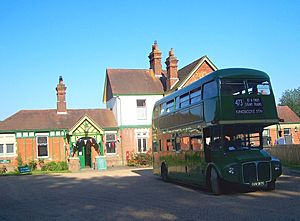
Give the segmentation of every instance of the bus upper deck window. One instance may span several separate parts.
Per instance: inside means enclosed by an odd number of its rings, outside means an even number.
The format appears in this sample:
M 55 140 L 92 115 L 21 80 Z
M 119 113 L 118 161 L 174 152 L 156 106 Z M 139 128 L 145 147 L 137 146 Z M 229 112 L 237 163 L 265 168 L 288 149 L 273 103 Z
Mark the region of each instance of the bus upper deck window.
M 190 103 L 193 104 L 199 102 L 200 102 L 201 98 L 201 88 L 197 88 L 193 90 L 190 92 Z
M 270 95 L 270 86 L 268 81 L 256 80 L 248 80 L 248 92 L 249 94 L 262 95 Z
M 203 99 L 207 99 L 212 98 L 217 96 L 218 92 L 217 85 L 216 81 L 213 81 L 209 82 L 205 84 L 204 83 L 203 90 Z
M 235 95 L 233 96 L 244 94 L 246 93 L 244 81 L 239 79 L 225 79 L 221 80 L 221 91 L 223 95 Z
M 168 112 L 168 113 L 174 110 L 174 100 L 170 100 L 172 101 L 168 101 L 166 104 L 166 112 Z
M 160 105 L 160 114 L 164 114 L 166 110 L 166 103 L 164 103 Z
M 185 94 L 181 96 L 180 95 L 179 104 L 180 109 L 181 108 L 185 107 L 189 105 L 189 93 L 187 93 Z
M 258 94 L 267 95 L 271 94 L 270 93 L 270 87 L 268 82 L 262 82 L 262 84 L 258 84 L 257 86 Z

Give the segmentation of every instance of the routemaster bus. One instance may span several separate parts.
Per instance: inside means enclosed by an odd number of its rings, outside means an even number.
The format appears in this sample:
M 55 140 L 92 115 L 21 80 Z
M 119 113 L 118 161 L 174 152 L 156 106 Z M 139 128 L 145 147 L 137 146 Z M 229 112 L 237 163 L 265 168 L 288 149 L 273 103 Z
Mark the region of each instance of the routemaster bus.
M 225 184 L 237 184 L 270 190 L 275 190 L 275 181 L 282 174 L 281 162 L 263 149 L 263 138 L 262 133 L 264 128 L 279 121 L 269 76 L 265 73 L 258 70 L 238 68 L 232 68 L 215 71 L 181 89 L 176 91 L 156 102 L 153 112 L 152 128 L 153 170 L 154 174 L 160 175 L 164 181 L 171 179 L 192 184 L 207 186 L 216 195 L 221 194 Z

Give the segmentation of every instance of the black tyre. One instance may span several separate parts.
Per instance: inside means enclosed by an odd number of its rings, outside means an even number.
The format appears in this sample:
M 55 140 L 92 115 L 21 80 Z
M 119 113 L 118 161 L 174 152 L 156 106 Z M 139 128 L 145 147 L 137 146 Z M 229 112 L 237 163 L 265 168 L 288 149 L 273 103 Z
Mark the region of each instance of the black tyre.
M 215 168 L 211 168 L 210 175 L 210 188 L 211 190 L 214 195 L 220 195 L 222 192 L 221 181 L 219 176 Z
M 161 169 L 161 176 L 163 181 L 167 182 L 168 180 L 168 169 L 166 165 L 164 164 L 162 164 Z

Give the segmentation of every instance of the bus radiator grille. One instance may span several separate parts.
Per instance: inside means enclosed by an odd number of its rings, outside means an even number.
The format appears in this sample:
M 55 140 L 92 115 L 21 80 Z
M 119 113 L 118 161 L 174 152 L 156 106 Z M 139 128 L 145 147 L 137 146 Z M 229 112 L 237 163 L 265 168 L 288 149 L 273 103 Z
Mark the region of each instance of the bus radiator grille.
M 256 182 L 266 182 L 271 180 L 271 166 L 270 162 L 250 162 L 248 163 L 244 163 L 243 166 L 243 180 L 244 184 L 250 184 Z

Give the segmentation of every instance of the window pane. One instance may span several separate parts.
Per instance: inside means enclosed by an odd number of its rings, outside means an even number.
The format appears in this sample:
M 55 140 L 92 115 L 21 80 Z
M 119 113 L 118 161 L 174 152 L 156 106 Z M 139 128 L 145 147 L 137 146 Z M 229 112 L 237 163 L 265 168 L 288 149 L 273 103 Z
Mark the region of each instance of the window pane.
M 197 88 L 190 92 L 190 103 L 192 104 L 200 102 L 201 98 L 201 88 Z
M 284 135 L 290 135 L 290 128 L 284 128 Z
M 41 157 L 48 156 L 48 153 L 47 146 L 43 145 L 39 145 L 38 148 L 38 156 Z
M 190 96 L 190 98 L 193 98 L 201 95 L 201 89 L 200 88 L 196 88 L 198 89 L 193 89 L 195 90 L 191 91 Z
M 115 138 L 115 134 L 106 134 L 106 141 L 115 141 L 116 139 Z
M 141 152 L 142 148 L 141 144 L 142 145 L 141 143 L 141 139 L 139 137 L 138 142 L 138 152 Z
M 203 150 L 202 141 L 202 137 L 198 136 L 200 137 L 195 137 L 191 138 L 191 148 L 194 152 L 195 151 Z
M 270 86 L 268 81 L 262 80 L 249 80 L 247 81 L 248 85 L 248 93 L 251 94 L 268 95 L 270 94 Z
M 147 146 L 147 142 L 145 138 L 143 140 L 143 152 L 146 152 Z
M 48 145 L 47 140 L 48 142 L 48 137 L 46 136 L 41 136 L 37 137 L 37 145 L 38 153 L 38 157 L 47 157 L 48 155 Z
M 3 154 L 4 152 L 4 145 L 2 144 L 0 144 L 0 154 Z
M 180 102 L 181 102 L 185 101 L 189 99 L 189 93 L 187 93 L 181 96 L 180 97 Z
M 37 140 L 39 145 L 46 144 L 47 144 L 47 137 L 37 137 Z
M 116 143 L 117 142 L 113 141 L 111 142 L 106 142 L 106 149 L 107 153 L 116 153 L 116 147 L 115 149 Z
M 166 111 L 169 112 L 174 110 L 174 100 L 167 102 L 166 107 Z
M 221 82 L 221 91 L 222 95 L 234 95 L 245 94 L 245 85 L 243 80 L 239 79 L 240 80 L 227 79 L 223 79 Z
M 146 107 L 146 100 L 144 99 L 140 100 L 137 100 L 137 107 Z
M 14 144 L 6 144 L 7 151 L 5 152 L 8 153 L 14 153 Z
M 188 106 L 189 104 L 189 100 L 188 100 L 186 101 L 185 101 L 181 103 L 180 104 L 181 109 L 182 108 Z
M 210 82 L 204 85 L 203 92 L 203 98 L 206 99 L 211 98 L 217 96 L 217 86 L 216 81 L 211 81 L 213 82 Z

